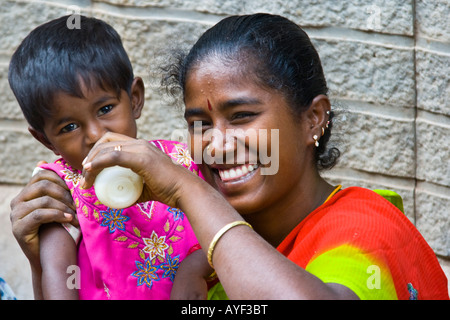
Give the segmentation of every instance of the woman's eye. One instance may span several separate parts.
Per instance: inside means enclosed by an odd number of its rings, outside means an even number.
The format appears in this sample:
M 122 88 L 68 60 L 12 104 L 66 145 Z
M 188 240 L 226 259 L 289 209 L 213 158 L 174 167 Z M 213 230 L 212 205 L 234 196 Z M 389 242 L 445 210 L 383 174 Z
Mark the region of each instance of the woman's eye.
M 192 121 L 188 123 L 189 130 L 197 130 L 201 129 L 204 130 L 206 126 L 207 127 L 208 127 L 212 124 L 211 123 L 207 121 L 195 120 L 197 121 Z
M 77 126 L 75 123 L 71 123 L 65 126 L 61 129 L 61 133 L 67 133 L 72 131 L 78 128 L 78 124 Z
M 99 110 L 98 114 L 100 115 L 103 115 L 108 113 L 114 108 L 113 105 L 108 105 L 103 107 Z
M 237 113 L 232 116 L 232 120 L 236 120 L 249 118 L 255 116 L 255 113 L 251 112 L 239 112 Z

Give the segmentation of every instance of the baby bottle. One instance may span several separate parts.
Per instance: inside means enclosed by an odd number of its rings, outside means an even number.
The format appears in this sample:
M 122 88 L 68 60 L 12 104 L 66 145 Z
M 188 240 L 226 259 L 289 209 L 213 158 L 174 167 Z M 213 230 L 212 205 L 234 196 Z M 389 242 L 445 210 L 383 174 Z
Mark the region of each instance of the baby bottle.
M 94 186 L 96 194 L 101 203 L 111 208 L 118 209 L 126 208 L 134 205 L 139 198 L 143 190 L 143 178 L 130 169 L 119 166 L 114 166 L 112 167 L 108 167 L 102 170 L 97 176 L 94 183 Z

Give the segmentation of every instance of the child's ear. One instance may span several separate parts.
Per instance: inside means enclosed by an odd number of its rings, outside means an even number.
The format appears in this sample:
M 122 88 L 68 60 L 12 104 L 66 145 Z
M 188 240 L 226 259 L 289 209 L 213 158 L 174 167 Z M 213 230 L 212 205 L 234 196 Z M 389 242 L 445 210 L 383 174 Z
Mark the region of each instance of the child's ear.
M 47 148 L 52 151 L 53 151 L 55 155 L 59 156 L 60 154 L 51 143 L 47 138 L 44 133 L 40 132 L 33 128 L 34 127 L 29 126 L 28 129 L 32 136 Z
M 141 116 L 141 114 L 145 100 L 145 87 L 142 78 L 139 77 L 135 77 L 133 81 L 131 88 L 131 99 L 133 114 L 136 120 L 137 119 Z

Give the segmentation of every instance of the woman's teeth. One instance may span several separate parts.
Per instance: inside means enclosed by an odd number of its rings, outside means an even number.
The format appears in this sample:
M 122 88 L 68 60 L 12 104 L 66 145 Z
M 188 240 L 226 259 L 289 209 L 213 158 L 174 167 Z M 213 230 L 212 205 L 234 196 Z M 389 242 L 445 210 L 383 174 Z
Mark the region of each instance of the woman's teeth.
M 222 181 L 226 181 L 235 180 L 240 178 L 244 176 L 257 169 L 259 165 L 255 164 L 253 165 L 251 164 L 245 164 L 241 166 L 225 170 L 218 169 Z

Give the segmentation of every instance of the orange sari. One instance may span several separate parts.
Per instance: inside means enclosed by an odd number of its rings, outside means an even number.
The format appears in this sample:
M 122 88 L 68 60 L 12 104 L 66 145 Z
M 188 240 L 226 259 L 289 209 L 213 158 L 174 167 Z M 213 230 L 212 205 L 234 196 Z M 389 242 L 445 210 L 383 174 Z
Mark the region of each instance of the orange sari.
M 310 214 L 284 239 L 277 249 L 289 259 L 327 283 L 339 283 L 351 289 L 362 299 L 449 299 L 446 277 L 441 268 L 434 253 L 419 232 L 404 214 L 388 201 L 371 190 L 357 187 L 350 187 L 339 192 Z

